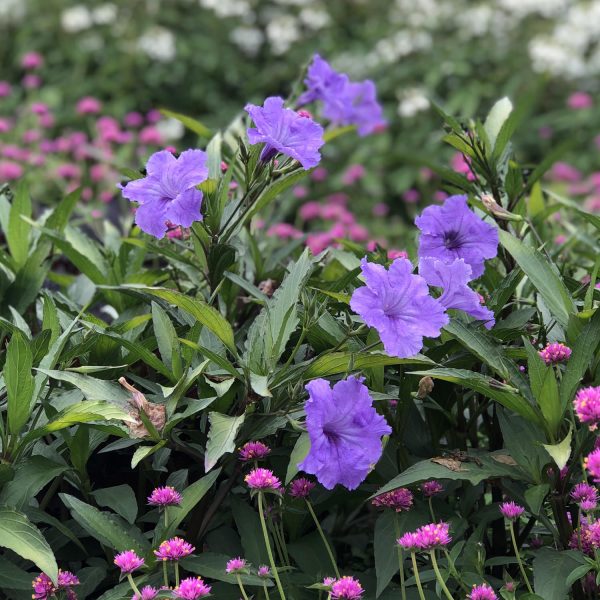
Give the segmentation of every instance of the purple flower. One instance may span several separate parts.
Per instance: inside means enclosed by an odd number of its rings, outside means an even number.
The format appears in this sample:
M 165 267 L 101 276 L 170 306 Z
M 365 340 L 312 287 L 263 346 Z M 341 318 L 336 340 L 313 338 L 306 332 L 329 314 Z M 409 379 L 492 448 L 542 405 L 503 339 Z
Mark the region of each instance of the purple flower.
M 182 500 L 182 495 L 171 486 L 156 487 L 148 498 L 148 503 L 149 505 L 165 507 L 166 506 L 176 506 L 180 504 Z
M 410 490 L 403 488 L 399 488 L 376 496 L 372 501 L 372 505 L 379 507 L 386 507 L 393 508 L 396 512 L 407 511 L 412 507 L 413 501 L 413 495 Z
M 64 589 L 72 587 L 80 584 L 79 578 L 69 571 L 63 571 L 59 569 L 58 573 L 58 577 L 57 581 L 59 589 Z
M 361 598 L 364 591 L 359 581 L 350 576 L 342 576 L 342 577 L 334 581 L 331 586 L 331 596 L 332 600 L 339 600 L 343 599 L 354 600 Z
M 578 391 L 573 402 L 574 408 L 578 418 L 583 423 L 589 423 L 590 430 L 595 430 L 600 419 L 600 386 L 594 387 L 589 387 L 583 388 Z
M 308 498 L 310 493 L 314 488 L 316 484 L 308 479 L 307 478 L 299 477 L 290 483 L 288 492 L 291 497 L 296 498 Z
M 114 557 L 114 564 L 121 569 L 122 574 L 128 574 L 138 569 L 144 565 L 144 559 L 138 556 L 132 549 L 128 551 L 125 551 L 118 554 Z
M 419 543 L 420 539 L 417 532 L 408 532 L 403 534 L 400 538 L 396 540 L 398 545 L 405 550 L 413 552 L 419 548 Z
M 423 337 L 439 337 L 441 329 L 449 320 L 441 303 L 430 296 L 426 281 L 421 276 L 412 274 L 412 264 L 406 259 L 400 258 L 393 261 L 388 270 L 379 264 L 369 263 L 365 258 L 361 262 L 361 268 L 366 281 L 366 286 L 358 288 L 354 291 L 350 303 L 351 308 L 362 317 L 366 324 L 377 329 L 386 352 L 391 355 L 404 358 L 416 355 L 423 348 Z
M 467 197 L 463 195 L 448 197 L 442 206 L 428 206 L 420 216 L 415 219 L 415 224 L 421 231 L 418 253 L 419 258 L 430 257 L 436 258 L 446 263 L 452 263 L 456 258 L 461 258 L 472 267 L 472 278 L 479 278 L 483 273 L 485 260 L 493 258 L 497 255 L 498 237 L 498 232 L 495 227 L 484 222 L 468 208 Z
M 474 585 L 470 593 L 467 597 L 468 600 L 497 600 L 497 596 L 494 591 L 489 585 L 485 584 L 479 585 Z
M 158 594 L 159 590 L 149 585 L 144 587 L 140 590 L 140 594 L 135 594 L 132 596 L 132 600 L 154 600 Z
M 430 481 L 425 482 L 421 485 L 421 489 L 425 497 L 429 498 L 442 492 L 444 487 L 438 482 L 434 480 Z
M 174 593 L 175 598 L 179 598 L 185 600 L 197 600 L 210 594 L 211 586 L 207 585 L 200 577 L 190 577 L 181 581 L 179 585 L 175 588 Z
M 305 80 L 308 90 L 297 100 L 300 105 L 319 100 L 323 102 L 323 116 L 333 122 L 340 125 L 356 125 L 359 135 L 363 136 L 371 133 L 381 126 L 385 124 L 382 114 L 382 109 L 377 101 L 375 84 L 371 81 L 355 82 L 350 81 L 347 75 L 339 73 L 316 53 L 310 66 Z
M 270 569 L 269 567 L 265 565 L 260 565 L 257 571 L 257 576 L 266 578 L 270 576 Z
M 240 572 L 244 572 L 249 566 L 246 560 L 240 557 L 238 557 L 229 560 L 226 565 L 226 573 L 231 574 L 239 573 Z
M 244 480 L 251 489 L 277 491 L 281 489 L 281 481 L 275 476 L 271 470 L 262 468 L 255 468 L 246 475 Z
M 305 404 L 306 424 L 311 444 L 310 450 L 303 462 L 298 465 L 301 470 L 314 475 L 325 488 L 331 489 L 338 483 L 349 489 L 354 489 L 365 479 L 372 467 L 379 459 L 382 453 L 381 436 L 391 434 L 391 429 L 385 420 L 372 406 L 372 399 L 366 386 L 362 383 L 365 378 L 349 377 L 348 379 L 337 382 L 332 389 L 329 382 L 323 379 L 316 379 L 305 386 L 310 396 Z
M 261 160 L 268 161 L 278 153 L 284 154 L 300 162 L 303 168 L 307 170 L 317 165 L 321 158 L 319 148 L 325 143 L 323 137 L 323 128 L 309 117 L 301 116 L 289 108 L 285 108 L 283 99 L 279 97 L 270 97 L 265 100 L 263 107 L 247 104 L 245 109 L 251 117 L 255 124 L 256 128 L 249 128 L 247 132 L 250 144 L 264 143 L 265 145 L 261 152 Z
M 177 159 L 171 152 L 165 150 L 152 154 L 146 165 L 147 177 L 131 181 L 120 188 L 124 197 L 139 204 L 135 216 L 135 222 L 145 232 L 158 238 L 162 238 L 167 230 L 166 221 L 189 228 L 194 221 L 203 220 L 200 211 L 203 195 L 196 187 L 208 178 L 207 157 L 205 152 L 193 149 L 184 151 Z
M 448 545 L 453 540 L 449 534 L 449 525 L 443 521 L 439 523 L 432 523 L 419 528 L 414 532 L 410 532 L 403 535 L 397 542 L 402 547 L 407 550 L 413 551 L 417 550 L 431 550 L 435 548 Z
M 571 349 L 567 346 L 561 343 L 550 343 L 538 353 L 547 366 L 567 361 L 572 353 Z
M 35 578 L 32 583 L 33 592 L 32 597 L 35 600 L 46 600 L 52 597 L 56 589 L 52 581 L 49 576 L 44 573 L 40 573 L 40 575 Z
M 571 498 L 579 505 L 581 509 L 587 512 L 596 509 L 598 502 L 598 489 L 584 482 L 575 485 L 571 493 Z
M 181 538 L 175 536 L 174 538 L 164 541 L 160 544 L 158 550 L 154 551 L 155 556 L 160 560 L 165 561 L 176 561 L 186 557 L 193 553 L 195 547 Z
M 584 468 L 588 471 L 590 475 L 596 483 L 600 483 L 600 448 L 595 448 L 584 460 Z
M 502 515 L 507 519 L 511 521 L 517 520 L 524 512 L 524 508 L 512 501 L 501 503 L 500 508 L 499 508 Z
M 267 445 L 259 441 L 249 441 L 239 450 L 239 459 L 244 462 L 263 459 L 270 454 L 271 450 Z
M 493 312 L 481 304 L 480 296 L 467 285 L 472 278 L 472 267 L 462 259 L 456 259 L 452 262 L 446 263 L 431 257 L 425 257 L 419 261 L 419 273 L 430 286 L 443 288 L 443 292 L 439 299 L 439 301 L 445 309 L 453 309 L 462 310 L 476 319 L 485 322 L 485 327 L 489 329 L 494 325 L 495 321 Z

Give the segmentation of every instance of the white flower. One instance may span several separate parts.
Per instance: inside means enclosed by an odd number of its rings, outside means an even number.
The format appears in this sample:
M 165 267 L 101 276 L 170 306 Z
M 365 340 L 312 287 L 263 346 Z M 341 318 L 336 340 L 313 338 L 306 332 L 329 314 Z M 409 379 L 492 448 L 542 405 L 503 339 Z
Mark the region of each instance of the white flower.
M 200 6 L 213 10 L 219 17 L 243 17 L 252 12 L 250 4 L 245 0 L 199 0 Z
M 397 110 L 399 116 L 407 118 L 413 117 L 420 112 L 428 109 L 430 105 L 429 101 L 423 89 L 417 88 L 412 88 L 406 90 L 401 93 L 401 98 Z
M 185 127 L 181 122 L 176 119 L 172 118 L 168 118 L 158 122 L 156 125 L 156 129 L 158 130 L 163 138 L 167 140 L 175 140 L 180 139 L 183 135 L 185 131 Z
M 95 23 L 99 25 L 106 25 L 114 23 L 117 17 L 118 12 L 117 5 L 110 3 L 105 3 L 93 9 L 92 16 Z
M 318 30 L 330 24 L 331 20 L 329 13 L 322 9 L 307 7 L 301 10 L 299 16 L 303 24 L 308 28 L 314 30 Z
M 176 57 L 176 51 L 175 36 L 170 30 L 157 26 L 146 31 L 137 41 L 138 48 L 146 54 L 150 58 L 162 62 L 170 62 Z
M 25 0 L 0 0 L 0 22 L 19 22 L 25 17 L 27 8 Z
M 300 31 L 297 19 L 291 15 L 282 14 L 271 19 L 267 25 L 266 30 L 267 37 L 271 45 L 272 50 L 274 54 L 279 55 L 284 54 L 294 42 L 300 39 Z
M 61 24 L 64 30 L 70 33 L 74 33 L 88 29 L 93 25 L 93 21 L 92 14 L 88 8 L 84 5 L 77 5 L 64 10 L 61 14 Z
M 252 27 L 239 26 L 233 29 L 230 33 L 230 40 L 234 43 L 246 53 L 253 56 L 257 54 L 264 41 L 264 33 L 259 29 Z

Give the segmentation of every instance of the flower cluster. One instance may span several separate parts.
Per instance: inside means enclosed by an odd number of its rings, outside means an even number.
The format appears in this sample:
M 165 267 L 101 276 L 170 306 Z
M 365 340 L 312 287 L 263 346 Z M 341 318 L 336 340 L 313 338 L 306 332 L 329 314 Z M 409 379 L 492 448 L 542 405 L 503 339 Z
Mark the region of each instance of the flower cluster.
M 578 391 L 573 402 L 575 412 L 579 420 L 583 423 L 589 423 L 590 429 L 595 430 L 600 420 L 600 386 L 582 388 Z
M 117 554 L 114 558 L 114 564 L 121 569 L 121 574 L 128 574 L 140 568 L 144 565 L 145 560 L 137 555 L 134 550 L 129 550 Z
M 501 504 L 500 509 L 501 514 L 507 519 L 511 521 L 515 521 L 523 514 L 524 510 L 523 506 L 518 505 L 513 501 L 509 501 Z
M 453 540 L 449 534 L 449 524 L 442 522 L 439 523 L 434 523 L 423 526 L 413 532 L 407 532 L 397 540 L 398 545 L 404 549 L 413 552 L 417 550 L 426 551 L 447 545 Z
M 596 509 L 598 502 L 598 492 L 597 488 L 588 484 L 588 483 L 583 482 L 575 485 L 570 495 L 574 502 L 578 504 L 583 511 L 588 512 Z
M 421 489 L 425 497 L 429 498 L 435 496 L 443 491 L 443 486 L 438 482 L 434 480 L 429 481 L 425 482 L 421 485 Z
M 567 361 L 571 355 L 571 349 L 564 344 L 555 342 L 549 344 L 538 353 L 547 366 L 561 363 Z
M 497 600 L 498 597 L 494 591 L 493 588 L 486 584 L 482 584 L 480 585 L 475 585 L 472 589 L 468 596 L 467 595 L 468 600 Z
M 244 572 L 249 566 L 248 562 L 244 558 L 238 557 L 229 560 L 226 565 L 226 573 L 231 574 L 239 573 L 240 572 Z
M 413 501 L 413 495 L 411 491 L 405 488 L 399 488 L 388 492 L 384 493 L 375 497 L 372 501 L 372 505 L 379 507 L 386 507 L 394 509 L 396 512 L 407 511 L 412 507 Z
M 264 491 L 280 491 L 282 486 L 280 480 L 275 476 L 271 470 L 262 468 L 255 468 L 246 475 L 244 480 L 250 489 Z
M 174 488 L 170 486 L 165 486 L 163 487 L 155 488 L 148 498 L 148 505 L 163 507 L 170 506 L 176 506 L 182 503 L 182 495 Z
M 206 584 L 201 577 L 188 577 L 190 578 L 183 579 L 178 586 L 174 589 L 173 593 L 175 597 L 184 600 L 197 600 L 210 594 L 211 590 L 211 586 Z
M 595 448 L 584 460 L 584 467 L 592 478 L 595 483 L 600 483 L 600 448 Z
M 33 592 L 32 596 L 33 600 L 48 600 L 55 597 L 56 593 L 60 591 L 64 592 L 68 600 L 76 600 L 76 594 L 72 588 L 80 584 L 79 580 L 74 574 L 69 571 L 63 571 L 59 569 L 58 574 L 57 583 L 55 586 L 48 574 L 42 573 L 33 580 L 32 584 Z
M 249 441 L 239 451 L 239 459 L 244 462 L 263 459 L 270 454 L 271 450 L 267 445 L 259 441 Z
M 303 477 L 299 477 L 291 482 L 288 489 L 288 493 L 291 497 L 296 498 L 308 498 L 310 493 L 315 487 L 316 484 L 308 479 Z
M 159 546 L 158 550 L 154 551 L 156 558 L 163 561 L 177 561 L 188 556 L 194 552 L 195 547 L 181 538 L 175 537 L 171 539 L 163 541 Z
M 331 586 L 330 590 L 332 600 L 355 600 L 361 598 L 364 591 L 359 581 L 353 577 L 349 576 L 344 576 L 331 582 Z

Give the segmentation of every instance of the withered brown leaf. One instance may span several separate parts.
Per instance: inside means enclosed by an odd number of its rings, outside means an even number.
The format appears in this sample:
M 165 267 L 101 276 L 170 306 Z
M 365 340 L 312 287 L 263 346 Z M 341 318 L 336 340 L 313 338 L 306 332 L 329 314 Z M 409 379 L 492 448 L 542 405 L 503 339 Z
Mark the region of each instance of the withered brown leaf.
M 131 437 L 136 438 L 148 437 L 150 434 L 140 417 L 140 412 L 143 411 L 149 420 L 159 432 L 164 428 L 166 421 L 166 406 L 148 401 L 144 395 L 132 385 L 128 383 L 124 377 L 121 377 L 118 382 L 131 393 L 131 397 L 129 401 L 131 408 L 129 412 L 134 421 L 126 423 Z
M 456 459 L 447 457 L 436 457 L 429 460 L 434 463 L 445 467 L 450 470 L 456 472 L 461 472 L 469 470 L 467 469 L 462 469 L 462 462 Z

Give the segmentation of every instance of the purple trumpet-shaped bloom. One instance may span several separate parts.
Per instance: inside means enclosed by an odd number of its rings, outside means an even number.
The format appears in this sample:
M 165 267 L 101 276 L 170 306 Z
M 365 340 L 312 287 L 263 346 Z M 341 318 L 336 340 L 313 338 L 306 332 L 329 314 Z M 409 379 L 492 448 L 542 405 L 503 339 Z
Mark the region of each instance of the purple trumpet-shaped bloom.
M 428 206 L 420 216 L 415 219 L 415 224 L 421 231 L 418 253 L 419 258 L 432 257 L 447 263 L 451 263 L 456 259 L 462 258 L 465 262 L 471 266 L 473 279 L 480 277 L 483 273 L 485 260 L 493 258 L 497 255 L 498 237 L 498 232 L 495 227 L 483 221 L 468 208 L 467 197 L 463 195 L 448 197 L 442 206 Z
M 431 257 L 421 258 L 419 265 L 419 273 L 427 282 L 431 286 L 443 288 L 443 292 L 439 299 L 439 301 L 445 309 L 455 309 L 464 311 L 478 320 L 483 321 L 487 329 L 491 329 L 495 322 L 493 312 L 481 303 L 480 296 L 467 285 L 472 278 L 472 268 L 462 259 L 456 259 L 450 263 L 446 263 Z
M 265 143 L 261 153 L 261 160 L 267 162 L 278 153 L 284 154 L 298 161 L 306 171 L 315 166 L 322 160 L 318 149 L 324 144 L 323 133 L 323 128 L 309 117 L 300 115 L 292 109 L 285 108 L 283 99 L 279 97 L 270 97 L 265 100 L 263 107 L 247 104 L 245 108 L 257 127 L 247 129 L 250 144 Z
M 338 382 L 331 388 L 329 382 L 323 379 L 316 379 L 306 385 L 310 398 L 305 402 L 306 424 L 311 444 L 310 450 L 303 462 L 298 465 L 301 470 L 314 475 L 325 488 L 332 489 L 336 484 L 340 484 L 351 490 L 357 488 L 382 455 L 381 437 L 391 433 L 391 429 L 383 417 L 379 415 L 372 405 L 372 399 L 366 386 L 362 383 L 364 378 L 351 377 Z
M 423 337 L 439 337 L 441 328 L 449 322 L 448 318 L 441 303 L 429 295 L 429 291 L 425 278 L 412 274 L 413 266 L 407 259 L 401 258 L 394 260 L 387 271 L 383 266 L 362 260 L 361 267 L 367 285 L 354 290 L 350 303 L 351 308 L 362 317 L 366 324 L 377 329 L 386 352 L 390 355 L 405 358 L 415 355 L 423 348 Z
M 177 159 L 171 152 L 165 150 L 152 154 L 146 165 L 147 177 L 131 181 L 121 187 L 123 196 L 131 201 L 139 202 L 134 221 L 144 232 L 161 239 L 167 230 L 167 222 L 189 228 L 193 222 L 202 220 L 201 209 L 203 193 L 195 187 L 208 178 L 207 154 L 200 150 L 193 149 L 184 151 Z

